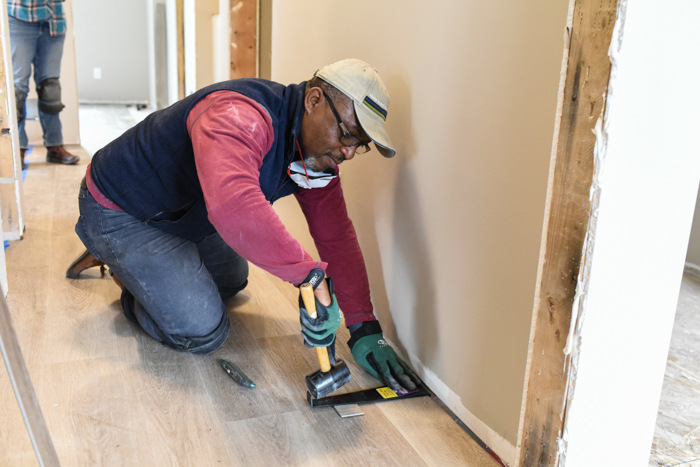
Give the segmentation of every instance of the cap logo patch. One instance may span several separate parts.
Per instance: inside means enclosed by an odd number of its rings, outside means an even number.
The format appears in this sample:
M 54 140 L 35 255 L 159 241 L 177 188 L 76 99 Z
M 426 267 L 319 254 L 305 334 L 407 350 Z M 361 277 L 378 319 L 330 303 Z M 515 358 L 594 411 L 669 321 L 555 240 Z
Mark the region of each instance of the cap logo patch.
M 363 102 L 370 110 L 376 114 L 385 121 L 387 116 L 387 111 L 374 101 L 368 96 L 366 96 L 363 101 Z

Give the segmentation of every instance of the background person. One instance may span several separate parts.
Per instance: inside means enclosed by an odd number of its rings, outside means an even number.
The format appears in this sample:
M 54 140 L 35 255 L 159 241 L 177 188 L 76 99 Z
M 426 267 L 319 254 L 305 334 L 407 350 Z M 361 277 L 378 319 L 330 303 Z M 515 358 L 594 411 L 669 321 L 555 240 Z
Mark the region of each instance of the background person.
M 43 134 L 43 141 L 47 151 L 46 158 L 47 162 L 73 165 L 79 161 L 79 157 L 68 152 L 63 145 L 62 125 L 58 114 L 65 107 L 61 102 L 61 89 L 59 80 L 66 28 L 66 24 L 63 10 L 63 0 L 8 0 L 7 4 L 17 112 L 22 169 L 27 168 L 24 159 L 28 146 L 28 140 L 25 128 L 26 100 L 29 90 L 29 80 L 33 70 L 38 98 L 39 117 Z

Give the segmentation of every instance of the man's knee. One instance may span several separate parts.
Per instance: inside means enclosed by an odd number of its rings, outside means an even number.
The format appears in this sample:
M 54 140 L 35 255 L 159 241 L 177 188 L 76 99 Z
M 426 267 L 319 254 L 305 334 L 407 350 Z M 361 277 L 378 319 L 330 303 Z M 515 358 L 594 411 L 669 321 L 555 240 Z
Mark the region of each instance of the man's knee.
M 122 292 L 121 303 L 124 314 L 130 320 L 136 323 L 148 334 L 163 344 L 176 350 L 201 354 L 207 354 L 212 352 L 222 345 L 226 339 L 230 330 L 230 321 L 224 309 L 219 322 L 212 331 L 200 336 L 204 322 L 195 323 L 191 321 L 187 324 L 182 324 L 177 331 L 164 331 L 148 312 L 137 301 L 128 289 L 124 288 Z M 190 315 L 191 310 L 185 312 Z
M 61 86 L 58 78 L 46 78 L 37 84 L 37 92 L 39 100 L 38 103 L 39 110 L 46 113 L 53 114 L 58 114 L 65 107 L 61 101 Z
M 170 335 L 165 337 L 162 342 L 166 345 L 177 350 L 199 354 L 209 354 L 221 346 L 226 339 L 230 330 L 230 322 L 225 312 L 221 321 L 217 327 L 210 333 L 204 336 L 193 336 L 187 337 Z

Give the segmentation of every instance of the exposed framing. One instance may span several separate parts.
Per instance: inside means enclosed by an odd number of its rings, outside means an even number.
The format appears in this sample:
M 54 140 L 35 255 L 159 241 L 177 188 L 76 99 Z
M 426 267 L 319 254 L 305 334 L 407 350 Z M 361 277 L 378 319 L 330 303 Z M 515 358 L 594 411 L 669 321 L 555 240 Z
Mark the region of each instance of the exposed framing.
M 528 357 L 523 405 L 518 441 L 518 465 L 555 465 L 562 432 L 570 361 L 565 354 L 566 340 L 571 323 L 575 294 L 583 258 L 583 247 L 590 215 L 590 194 L 592 182 L 595 139 L 594 126 L 604 110 L 611 66 L 608 53 L 617 11 L 617 0 L 570 0 L 554 139 L 539 269 Z
M 259 48 L 258 32 L 259 28 L 259 0 L 232 0 L 230 15 L 231 51 L 230 58 L 230 79 L 258 77 L 259 73 L 259 66 L 258 62 Z
M 176 0 L 176 12 L 177 34 L 177 58 L 178 80 L 177 78 L 178 86 L 178 99 L 183 99 L 185 96 L 185 63 L 184 40 L 184 0 Z

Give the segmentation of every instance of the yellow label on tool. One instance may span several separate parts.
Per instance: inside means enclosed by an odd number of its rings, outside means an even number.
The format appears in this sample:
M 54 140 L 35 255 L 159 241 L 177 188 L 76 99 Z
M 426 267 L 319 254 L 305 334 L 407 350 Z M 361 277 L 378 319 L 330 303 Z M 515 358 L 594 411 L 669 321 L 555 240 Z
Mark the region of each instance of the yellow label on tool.
M 398 397 L 398 395 L 388 387 L 383 387 L 375 389 L 377 390 L 377 391 L 381 396 L 381 397 L 385 399 Z

